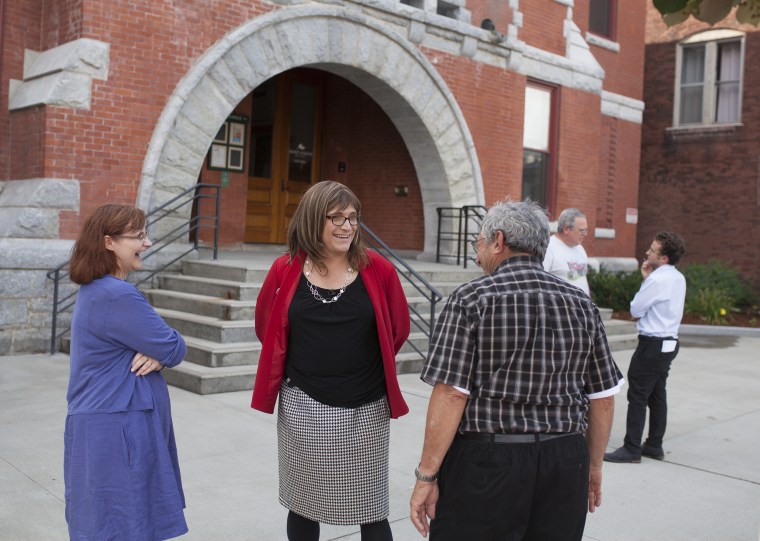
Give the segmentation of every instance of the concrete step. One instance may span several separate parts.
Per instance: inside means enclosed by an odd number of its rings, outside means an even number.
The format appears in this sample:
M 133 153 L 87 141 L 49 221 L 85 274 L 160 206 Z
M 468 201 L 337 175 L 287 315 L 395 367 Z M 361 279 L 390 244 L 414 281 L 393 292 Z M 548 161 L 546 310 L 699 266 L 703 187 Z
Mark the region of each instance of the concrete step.
M 464 282 L 452 281 L 437 281 L 431 284 L 445 297 L 451 294 L 456 288 L 460 286 Z M 407 298 L 421 296 L 420 291 L 414 286 L 408 282 L 402 281 L 402 286 Z
M 258 365 L 249 365 L 222 367 L 210 367 L 198 365 L 191 362 L 182 362 L 177 366 L 163 371 L 165 378 L 169 384 L 201 395 L 252 389 Z
M 257 341 L 255 334 L 253 320 L 231 321 L 221 320 L 216 318 L 161 308 L 155 309 L 166 322 L 184 336 L 190 336 L 218 343 L 247 342 Z
M 614 335 L 608 336 L 608 343 L 611 351 L 631 350 L 636 348 L 638 341 L 638 334 L 620 334 L 618 335 Z
M 469 281 L 483 275 L 482 271 L 478 268 L 473 270 L 452 266 L 450 270 L 437 270 L 433 271 L 425 270 L 415 270 L 418 274 L 428 282 L 434 284 L 437 282 L 454 282 L 461 284 Z M 399 274 L 406 276 L 411 276 L 410 272 L 403 270 Z M 410 261 L 410 266 L 414 267 L 414 261 Z
M 184 336 L 187 347 L 187 352 L 185 360 L 202 366 L 213 367 L 220 367 L 239 366 L 257 363 L 261 349 L 261 344 L 257 341 L 243 342 L 221 343 L 190 336 Z
M 608 337 L 615 335 L 628 334 L 632 334 L 637 335 L 637 332 L 635 323 L 629 321 L 614 319 L 604 320 L 605 330 Z
M 412 324 L 412 330 L 406 342 L 401 347 L 400 353 L 415 353 L 415 347 L 424 354 L 427 354 L 429 339 L 423 332 L 415 331 L 416 327 Z
M 223 320 L 253 320 L 256 301 L 243 301 L 210 296 L 206 295 L 159 289 L 151 289 L 144 292 L 150 303 L 156 308 L 161 308 L 216 318 Z
M 186 360 L 179 365 L 171 369 L 167 368 L 163 372 L 165 378 L 169 384 L 198 394 L 212 394 L 245 390 L 252 390 L 258 364 L 249 364 L 238 366 L 209 367 L 196 364 Z M 423 359 L 418 353 L 399 353 L 396 358 L 397 374 L 418 373 L 422 370 Z
M 215 261 L 206 261 L 195 260 L 191 261 L 183 261 L 182 266 L 182 275 L 200 277 L 233 282 L 241 282 L 262 283 L 268 272 L 269 266 L 264 267 L 260 264 L 253 265 L 242 262 L 232 262 L 219 260 Z M 276 257 L 273 255 L 272 263 Z
M 159 278 L 159 288 L 163 290 L 169 290 L 220 298 L 247 301 L 255 301 L 262 283 L 248 283 L 202 277 L 188 276 L 176 274 L 162 274 Z

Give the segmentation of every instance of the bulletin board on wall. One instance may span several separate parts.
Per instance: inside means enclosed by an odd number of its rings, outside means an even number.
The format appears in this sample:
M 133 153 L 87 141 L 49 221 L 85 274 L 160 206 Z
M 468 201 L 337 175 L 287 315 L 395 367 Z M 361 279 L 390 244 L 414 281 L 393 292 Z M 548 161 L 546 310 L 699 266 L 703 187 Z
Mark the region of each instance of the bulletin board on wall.
M 246 126 L 249 120 L 247 116 L 237 115 L 230 115 L 220 127 L 210 146 L 207 161 L 207 168 L 213 170 L 239 172 L 244 171 L 245 165 Z

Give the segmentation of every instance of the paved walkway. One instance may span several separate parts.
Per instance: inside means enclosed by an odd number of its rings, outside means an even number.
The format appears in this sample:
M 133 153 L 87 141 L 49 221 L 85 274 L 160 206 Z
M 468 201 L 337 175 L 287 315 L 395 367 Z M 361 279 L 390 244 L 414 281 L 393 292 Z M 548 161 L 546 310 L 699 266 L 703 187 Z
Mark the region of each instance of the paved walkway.
M 760 338 L 703 337 L 699 341 L 686 337 L 680 354 L 674 364 L 669 383 L 670 412 L 665 461 L 644 460 L 640 465 L 605 464 L 604 505 L 588 518 L 584 540 L 609 541 L 756 541 L 760 536 Z M 249 409 L 250 392 L 201 396 L 171 387 L 173 411 L 187 502 L 186 516 L 191 532 L 180 539 L 203 541 L 284 540 L 285 510 L 277 503 L 276 418 Z M 67 539 L 63 500 L 62 455 L 68 356 L 31 355 L 0 358 L 0 541 L 54 541 Z M 412 413 L 391 424 L 391 521 L 395 541 L 421 540 L 407 518 L 413 470 L 420 454 L 429 387 L 412 374 L 400 377 Z M 358 528 L 323 526 L 321 540 L 359 541 Z M 621 445 L 624 429 L 626 404 L 624 395 L 619 395 L 610 449 Z M 615 356 L 625 373 L 632 351 L 620 351 Z

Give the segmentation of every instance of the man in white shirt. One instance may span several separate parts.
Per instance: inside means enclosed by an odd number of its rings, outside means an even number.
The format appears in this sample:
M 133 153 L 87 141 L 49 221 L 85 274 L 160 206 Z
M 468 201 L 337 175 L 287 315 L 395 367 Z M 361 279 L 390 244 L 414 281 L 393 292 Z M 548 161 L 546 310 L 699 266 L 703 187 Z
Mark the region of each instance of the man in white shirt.
M 587 279 L 588 258 L 582 243 L 588 232 L 587 220 L 585 215 L 579 210 L 575 208 L 569 208 L 562 211 L 558 219 L 557 233 L 550 238 L 549 243 L 543 262 L 543 266 L 545 270 L 561 278 L 589 294 L 589 287 Z
M 662 444 L 667 420 L 666 381 L 671 364 L 679 351 L 678 332 L 683 313 L 686 289 L 685 277 L 674 267 L 685 253 L 685 242 L 675 233 L 661 232 L 656 234 L 641 268 L 644 281 L 631 303 L 630 310 L 632 316 L 638 319 L 639 340 L 628 370 L 628 409 L 624 445 L 613 452 L 604 454 L 604 461 L 623 463 L 641 463 L 641 455 L 660 460 L 665 459 Z M 646 419 L 647 406 L 650 410 L 648 438 L 642 445 L 643 432 Z

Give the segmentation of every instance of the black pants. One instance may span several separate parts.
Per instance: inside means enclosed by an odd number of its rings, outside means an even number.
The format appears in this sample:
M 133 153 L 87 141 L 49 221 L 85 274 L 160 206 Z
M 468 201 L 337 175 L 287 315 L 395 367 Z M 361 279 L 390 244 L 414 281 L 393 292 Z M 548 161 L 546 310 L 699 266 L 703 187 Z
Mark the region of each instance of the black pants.
M 627 376 L 628 390 L 627 397 L 628 403 L 626 433 L 624 444 L 629 450 L 640 454 L 647 407 L 649 408 L 649 427 L 647 445 L 661 447 L 666 428 L 667 418 L 666 382 L 671 364 L 679 350 L 680 344 L 677 343 L 674 352 L 662 353 L 663 339 L 640 336 L 637 347 L 632 357 Z
M 455 439 L 441 466 L 439 482 L 440 496 L 436 510 L 436 517 L 431 523 L 431 541 L 459 541 L 467 539 L 482 541 L 581 541 L 586 520 L 589 476 L 588 450 L 583 435 L 577 434 L 538 443 L 494 443 Z

